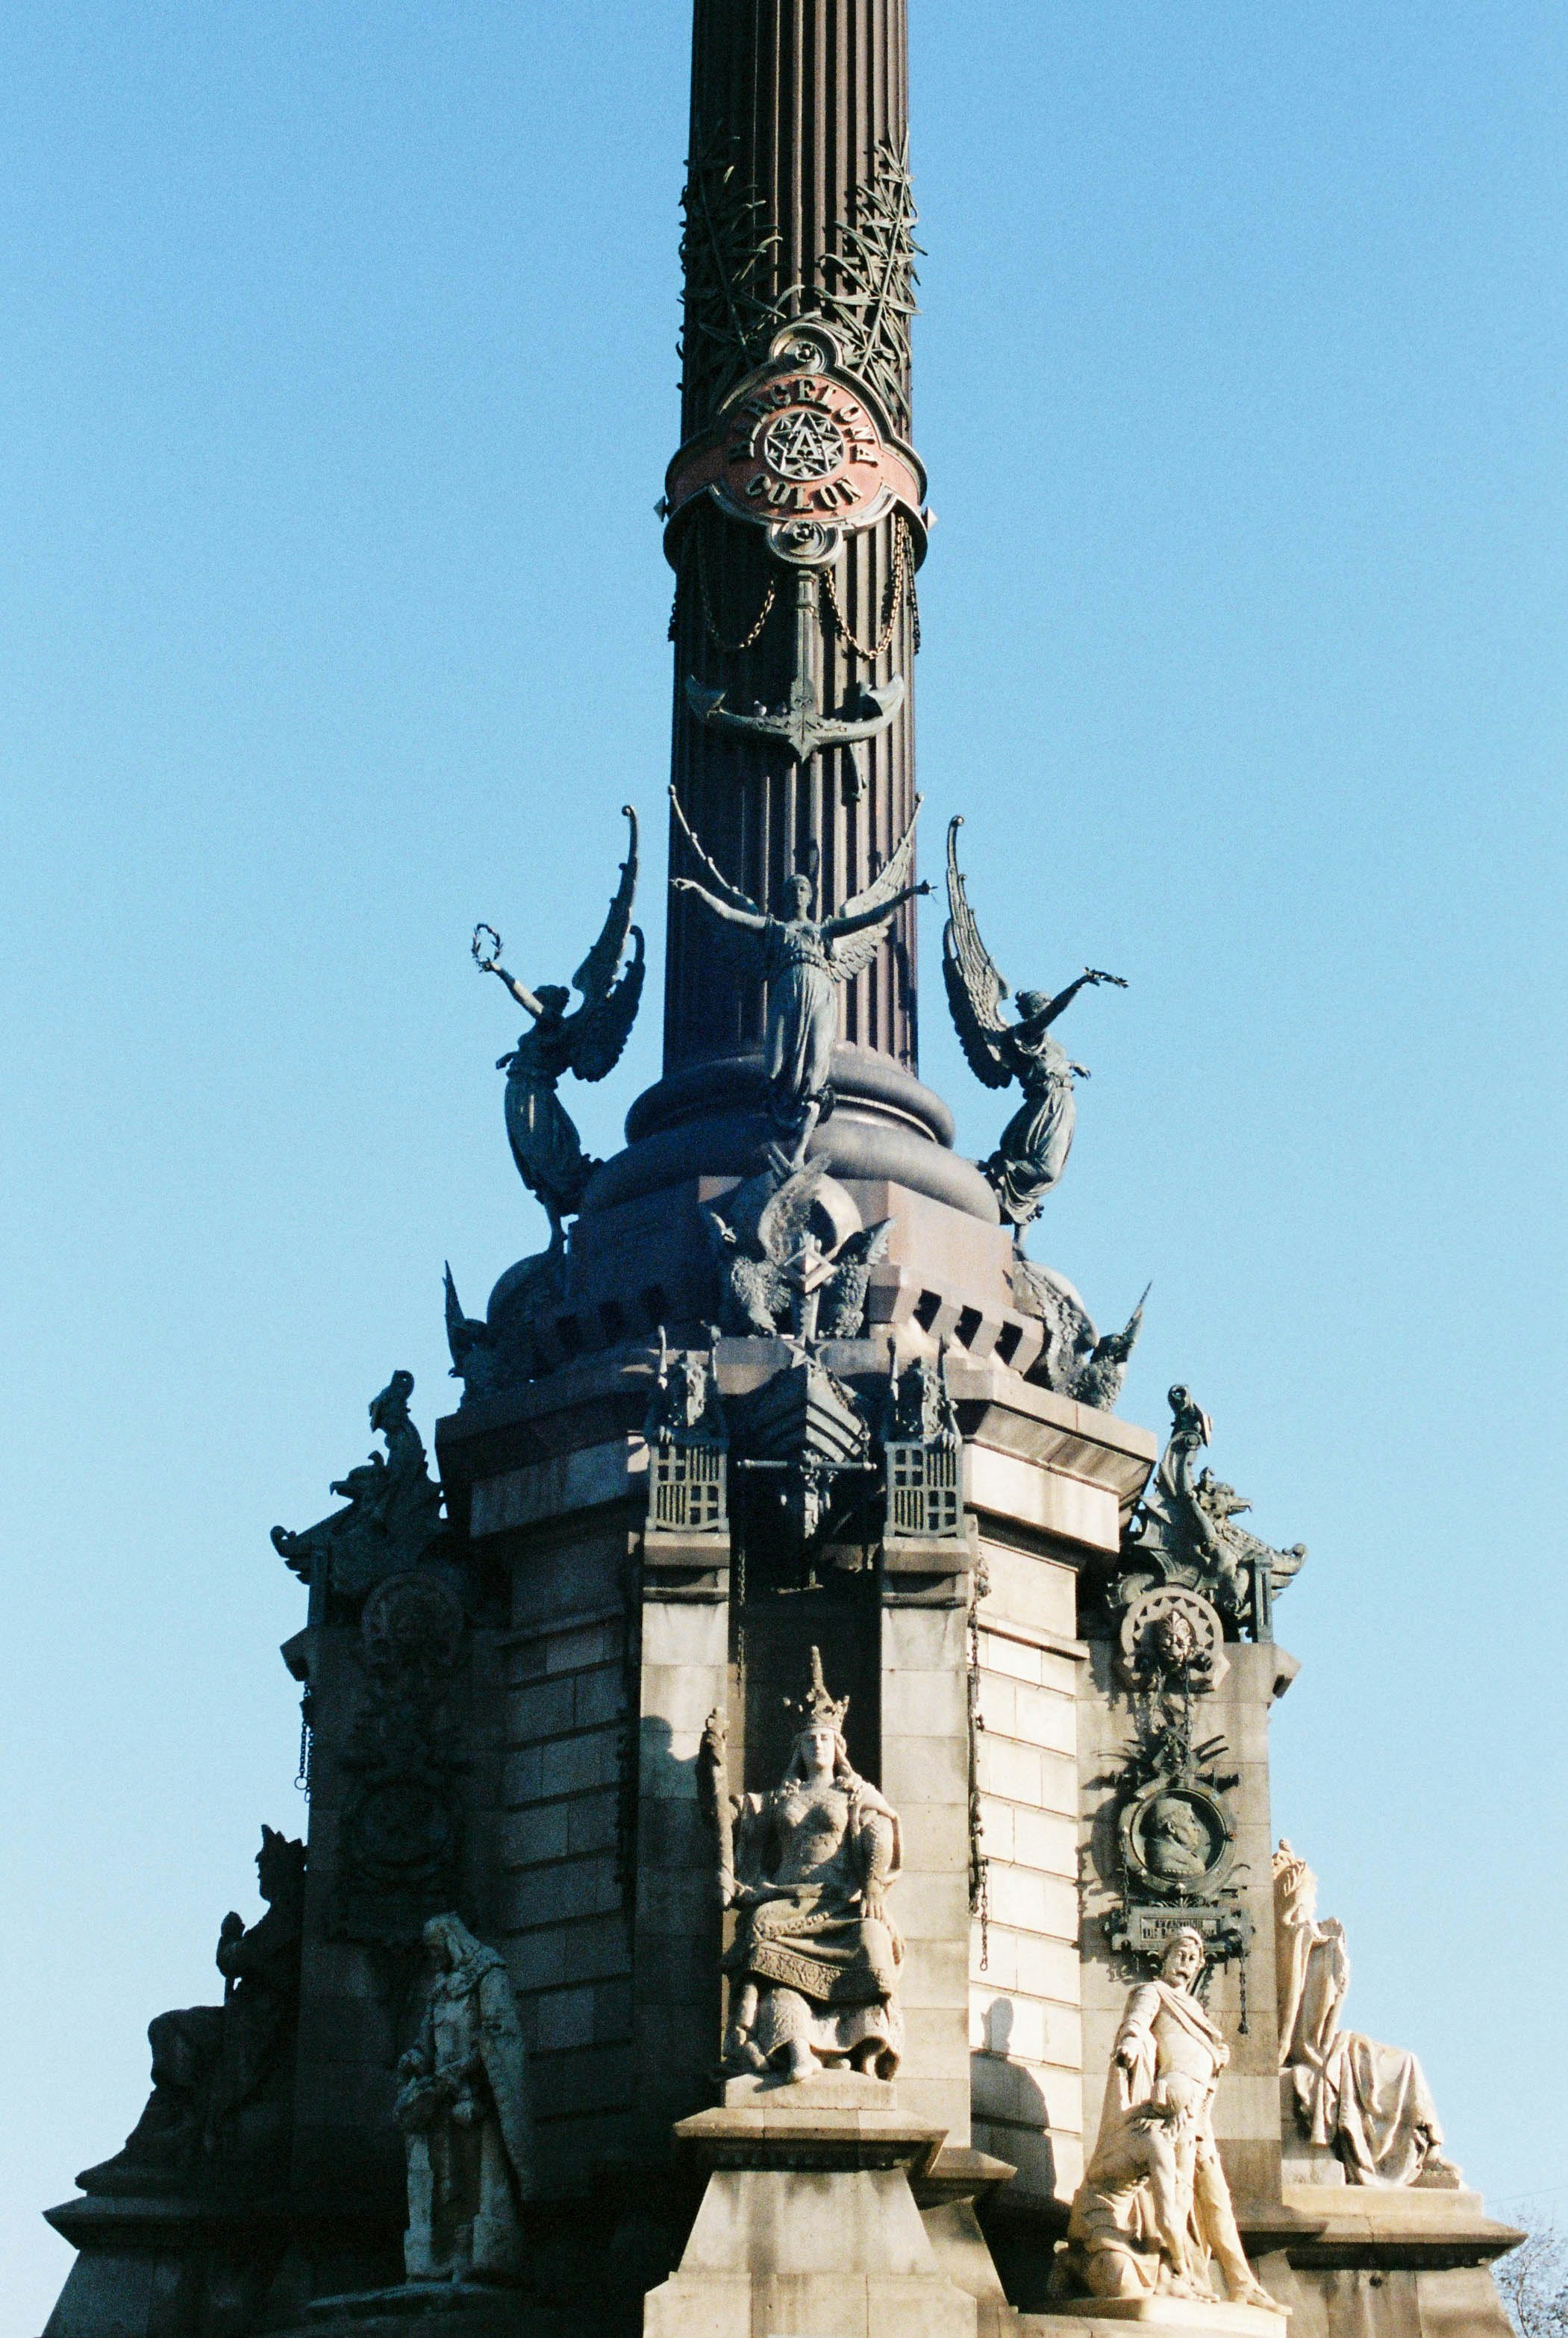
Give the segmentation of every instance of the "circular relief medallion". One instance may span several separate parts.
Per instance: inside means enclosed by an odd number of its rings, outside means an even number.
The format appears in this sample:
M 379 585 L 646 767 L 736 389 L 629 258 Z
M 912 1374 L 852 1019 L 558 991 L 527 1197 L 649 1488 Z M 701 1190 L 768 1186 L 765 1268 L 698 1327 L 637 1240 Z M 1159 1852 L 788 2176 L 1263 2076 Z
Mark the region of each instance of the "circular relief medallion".
M 366 1656 L 373 1669 L 387 1670 L 407 1665 L 444 1672 L 455 1665 L 464 1628 L 463 1610 L 454 1592 L 435 1575 L 411 1570 L 384 1579 L 370 1596 L 361 1616 L 360 1631 Z
M 1124 1806 L 1118 1829 L 1123 1862 L 1129 1879 L 1142 1889 L 1162 1897 L 1199 1899 L 1217 1890 L 1231 1862 L 1235 1843 L 1229 1821 L 1218 1796 L 1204 1786 L 1161 1777 L 1149 1783 Z
M 891 496 L 889 453 L 870 409 L 846 386 L 813 368 L 777 374 L 739 402 L 726 418 L 718 485 L 721 499 L 738 515 L 771 526 L 812 519 L 852 530 L 878 518 Z
M 1180 1585 L 1158 1585 L 1134 1596 L 1123 1616 L 1119 1634 L 1119 1667 L 1125 1678 L 1138 1687 L 1148 1686 L 1159 1677 L 1187 1678 L 1197 1691 L 1216 1688 L 1228 1671 L 1222 1621 L 1212 1604 L 1197 1592 Z

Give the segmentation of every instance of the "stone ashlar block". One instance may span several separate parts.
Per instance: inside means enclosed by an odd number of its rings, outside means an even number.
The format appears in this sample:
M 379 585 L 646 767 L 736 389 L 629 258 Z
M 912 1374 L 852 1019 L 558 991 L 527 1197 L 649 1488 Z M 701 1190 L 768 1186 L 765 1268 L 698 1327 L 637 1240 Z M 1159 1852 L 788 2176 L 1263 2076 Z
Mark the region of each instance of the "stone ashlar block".
M 650 1720 L 665 1724 L 675 1735 L 700 1737 L 709 1714 L 715 1709 L 715 1675 L 708 1666 L 652 1665 L 645 1661 L 642 1670 L 640 1703 L 645 1726 Z
M 1013 1856 L 1018 1865 L 1036 1868 L 1053 1875 L 1072 1881 L 1076 1892 L 1077 1860 L 1077 1830 L 1072 1819 L 1061 1813 L 1018 1808 L 1013 1811 Z
M 997 1992 L 976 1988 L 971 1991 L 970 2030 L 972 2049 L 1028 2063 L 1049 2064 L 1078 2074 L 1081 2069 L 1082 2019 L 1075 2011 L 1013 1991 Z
M 982 1675 L 990 1674 L 1039 1687 L 1042 1682 L 1044 1652 L 1038 1645 L 982 1629 L 979 1636 L 979 1659 Z
M 530 2078 L 537 2114 L 539 2117 L 625 2107 L 631 2104 L 633 2088 L 633 2052 L 628 2043 L 603 2047 L 586 2045 L 563 2053 L 541 2052 L 531 2058 Z
M 1050 1690 L 1018 1685 L 1014 1695 L 1014 1732 L 1021 1740 L 1076 1760 L 1077 1749 L 1077 1712 L 1075 1701 Z
M 615 1850 L 617 1842 L 620 1820 L 619 1796 L 616 1791 L 600 1791 L 578 1796 L 559 1806 L 566 1814 L 567 1829 L 567 1849 L 574 1856 Z
M 968 1665 L 968 1620 L 963 1609 L 952 1607 L 896 1607 L 884 1610 L 882 1635 L 882 1664 L 884 1675 L 899 1672 L 934 1672 L 961 1678 Z
M 934 1735 L 962 1737 L 967 1734 L 967 1681 L 962 1668 L 950 1671 L 883 1671 L 882 1682 L 883 1739 Z
M 980 1618 L 982 1633 L 988 1625 L 1011 1622 L 1071 1643 L 1077 1637 L 1076 1570 L 1054 1560 L 1043 1559 L 982 1538 L 981 1550 L 991 1587 L 981 1606 Z
M 927 2007 L 950 2008 L 963 2004 L 968 1980 L 968 1950 L 963 1940 L 925 1941 L 911 1946 L 901 1971 L 899 1995 L 907 2018 L 912 2011 Z
M 508 1964 L 518 1990 L 625 1977 L 631 1969 L 625 1918 L 618 1912 L 612 1916 L 593 1917 L 515 1936 L 507 1945 Z
M 502 1863 L 508 1868 L 520 1868 L 564 1859 L 568 1854 L 568 1803 L 558 1803 L 537 1804 L 504 1814 L 500 1826 L 500 1845 Z
M 574 1718 L 577 1728 L 587 1729 L 622 1720 L 626 1702 L 624 1673 L 619 1664 L 594 1668 L 577 1675 L 574 1678 Z
M 576 1703 L 573 1679 L 568 1677 L 536 1679 L 510 1691 L 506 1703 L 506 1724 L 508 1739 L 514 1747 L 521 1747 L 567 1734 L 576 1726 Z
M 968 1803 L 968 1748 L 966 1736 L 902 1736 L 884 1745 L 883 1792 L 906 1820 L 912 1806 L 919 1803 Z
M 1017 1988 L 1031 1995 L 1074 2008 L 1081 2002 L 1081 1970 L 1076 1937 L 1057 1939 L 1028 1934 L 1012 1936 Z M 993 1927 L 992 1941 L 998 1935 Z
M 958 1872 L 905 1874 L 899 1879 L 889 1904 L 900 1931 L 907 1940 L 950 1940 L 959 1942 L 966 1937 L 969 1929 L 968 1881 L 967 1869 Z
M 976 2119 L 1011 2122 L 1032 2130 L 1081 2132 L 1081 2083 L 1078 2073 L 979 2052 L 970 2058 L 972 2111 Z
M 902 1824 L 904 1871 L 949 1872 L 956 1867 L 967 1873 L 970 1846 L 968 1808 L 955 1801 L 947 1804 L 932 1803 L 911 1805 Z
M 501 1896 L 503 1929 L 516 1930 L 604 1914 L 618 1906 L 622 1891 L 613 1861 L 603 1857 L 567 1862 L 508 1876 L 503 1881 Z
M 638 1876 L 636 1918 L 638 1931 L 685 1937 L 711 1920 L 715 1898 L 712 1873 L 643 1868 Z
M 1075 2134 L 1048 2135 L 1035 2129 L 977 2118 L 973 2124 L 974 2147 L 1011 2163 L 1018 2172 L 1005 2196 L 1011 2199 L 1023 2195 L 1035 2199 L 1069 2200 L 1081 2180 L 1084 2159 L 1081 2141 Z
M 541 1748 L 540 1789 L 541 1798 L 577 1793 L 618 1783 L 623 1756 L 620 1731 L 606 1729 L 554 1740 Z
M 724 1604 L 650 1602 L 645 1605 L 642 1620 L 642 1660 L 644 1667 L 696 1666 L 722 1681 L 728 1660 L 728 1613 Z
M 1020 1931 L 1048 1935 L 1064 1940 L 1077 1941 L 1079 1922 L 1077 1886 L 1060 1878 L 998 1862 L 989 1868 L 989 1905 L 994 1920 Z

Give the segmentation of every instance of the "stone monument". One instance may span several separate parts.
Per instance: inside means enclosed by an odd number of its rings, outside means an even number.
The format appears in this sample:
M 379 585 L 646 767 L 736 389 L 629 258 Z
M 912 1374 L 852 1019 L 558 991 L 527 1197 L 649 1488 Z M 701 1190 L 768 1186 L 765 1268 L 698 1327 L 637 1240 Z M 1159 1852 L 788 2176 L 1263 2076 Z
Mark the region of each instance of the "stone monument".
M 1314 1914 L 1306 1868 L 1271 1842 L 1267 1714 L 1296 1673 L 1273 1619 L 1306 1555 L 1247 1530 L 1246 1502 L 1201 1461 L 1213 1425 L 1178 1385 L 1167 1442 L 1115 1411 L 1144 1307 L 1108 1334 L 1042 1252 L 1084 1074 L 1056 1036 L 1069 1007 L 1086 1037 L 1115 977 L 1094 968 L 1010 1006 L 948 829 L 943 972 L 960 1040 L 981 1084 L 1022 1094 L 980 1163 L 954 1152 L 952 1115 L 916 1074 L 915 582 L 928 546 L 924 471 L 910 439 L 915 215 L 908 161 L 906 0 L 696 0 L 684 225 L 683 414 L 659 510 L 676 582 L 673 771 L 660 1080 L 629 1105 L 622 1150 L 590 1159 L 558 1090 L 615 1070 L 644 988 L 637 821 L 575 988 L 523 979 L 486 923 L 473 954 L 528 1017 L 505 1069 L 505 1139 L 544 1216 L 541 1246 L 500 1271 L 480 1316 L 445 1282 L 457 1404 L 423 1441 L 411 1375 L 394 1371 L 370 1409 L 380 1450 L 332 1487 L 342 1507 L 272 1541 L 308 1594 L 282 1659 L 300 1688 L 309 1845 L 263 1838 L 261 1917 L 222 1925 L 224 2001 L 153 2021 L 152 2100 L 124 2147 L 50 2216 L 79 2253 L 46 2338 L 1053 2338 L 1118 2322 L 1300 2338 L 1506 2338 L 1487 2264 L 1514 2239 L 1460 2183 L 1415 2058 L 1340 2029 L 1344 1940 Z M 513 901 L 557 877 L 548 852 L 514 875 Z

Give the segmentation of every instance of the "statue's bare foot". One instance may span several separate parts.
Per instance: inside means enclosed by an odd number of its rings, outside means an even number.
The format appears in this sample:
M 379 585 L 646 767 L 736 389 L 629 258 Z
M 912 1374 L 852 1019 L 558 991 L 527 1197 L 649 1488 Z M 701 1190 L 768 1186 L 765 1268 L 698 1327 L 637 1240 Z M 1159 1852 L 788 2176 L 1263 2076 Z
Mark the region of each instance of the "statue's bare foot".
M 765 2070 L 767 2067 L 766 2059 L 747 2033 L 733 2027 L 725 2040 L 724 2058 L 725 2068 L 735 2074 L 754 2073 Z
M 811 2079 L 816 2073 L 816 2064 L 809 2048 L 803 2047 L 790 2047 L 785 2071 L 786 2079 L 791 2083 L 800 2083 Z
M 1280 2309 L 1276 2300 L 1250 2275 L 1245 2283 L 1227 2283 L 1230 2302 L 1239 2304 L 1277 2313 Z

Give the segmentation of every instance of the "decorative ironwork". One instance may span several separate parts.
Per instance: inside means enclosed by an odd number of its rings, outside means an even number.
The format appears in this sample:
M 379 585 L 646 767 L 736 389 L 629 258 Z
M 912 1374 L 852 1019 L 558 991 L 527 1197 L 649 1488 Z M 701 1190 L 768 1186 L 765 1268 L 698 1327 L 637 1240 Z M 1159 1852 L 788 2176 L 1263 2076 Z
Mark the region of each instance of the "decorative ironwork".
M 778 295 L 768 290 L 783 237 L 766 224 L 766 205 L 754 183 L 740 177 L 737 137 L 722 133 L 690 162 L 681 201 L 683 218 L 680 254 L 685 289 L 680 349 L 685 378 L 700 415 L 705 416 L 761 358 L 773 336 L 796 314 L 796 288 Z
M 913 292 L 918 280 L 914 263 L 921 251 L 912 236 L 917 219 L 905 142 L 882 142 L 877 148 L 871 178 L 855 185 L 852 199 L 853 219 L 837 222 L 830 232 L 835 246 L 818 261 L 821 313 L 843 338 L 850 364 L 880 396 L 900 431 L 908 430 L 912 321 L 919 309 Z

